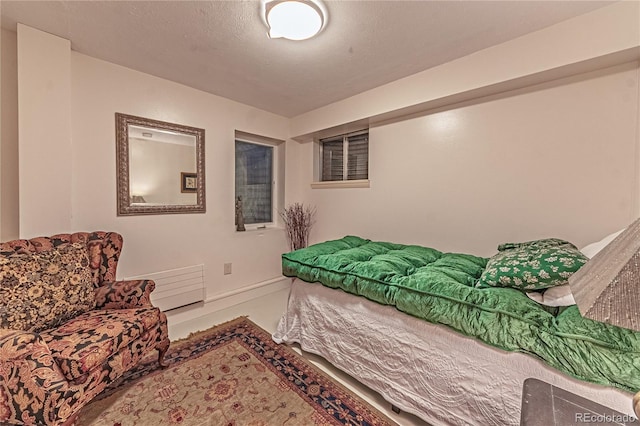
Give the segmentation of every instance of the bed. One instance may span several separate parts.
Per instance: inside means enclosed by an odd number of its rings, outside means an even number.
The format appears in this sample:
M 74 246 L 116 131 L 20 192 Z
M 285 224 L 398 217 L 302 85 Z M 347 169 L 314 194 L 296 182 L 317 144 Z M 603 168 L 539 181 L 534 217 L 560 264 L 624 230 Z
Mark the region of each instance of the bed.
M 640 334 L 584 319 L 579 314 L 576 307 L 551 307 L 539 304 L 525 295 L 526 291 L 540 293 L 557 286 L 586 261 L 571 244 L 564 241 L 551 239 L 525 243 L 501 245 L 499 254 L 489 259 L 463 254 L 442 253 L 431 248 L 370 241 L 357 237 L 346 237 L 283 255 L 283 273 L 294 278 L 287 308 L 273 337 L 279 343 L 299 343 L 304 350 L 317 354 L 379 393 L 392 404 L 433 424 L 509 425 L 519 423 L 523 381 L 528 378 L 537 378 L 626 414 L 632 414 L 631 395 L 640 388 Z M 532 260 L 532 253 L 543 253 L 546 259 L 561 259 L 570 270 L 548 264 L 557 273 L 532 275 L 525 262 L 515 263 L 522 279 L 505 278 L 498 258 L 513 265 L 514 253 L 526 252 L 527 262 Z

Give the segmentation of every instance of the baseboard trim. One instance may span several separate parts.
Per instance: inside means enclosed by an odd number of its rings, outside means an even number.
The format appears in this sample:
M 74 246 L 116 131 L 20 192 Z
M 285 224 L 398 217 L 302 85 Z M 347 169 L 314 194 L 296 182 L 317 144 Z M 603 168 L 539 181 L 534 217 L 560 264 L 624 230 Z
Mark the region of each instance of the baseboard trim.
M 268 280 L 264 281 L 248 286 L 237 289 L 216 295 L 212 297 L 208 298 L 204 301 L 205 304 L 213 302 L 240 294 L 250 292 L 257 289 L 265 287 L 274 285 L 283 282 L 290 283 L 290 279 L 285 277 L 278 277 Z M 276 289 L 271 290 L 273 291 L 281 290 L 280 288 Z M 247 300 L 253 299 L 255 297 L 251 297 Z
M 165 312 L 171 324 L 176 324 L 210 314 L 268 294 L 290 288 L 291 283 L 291 279 L 283 276 L 274 278 L 230 291 L 214 295 L 208 298 L 203 302 L 183 307 Z

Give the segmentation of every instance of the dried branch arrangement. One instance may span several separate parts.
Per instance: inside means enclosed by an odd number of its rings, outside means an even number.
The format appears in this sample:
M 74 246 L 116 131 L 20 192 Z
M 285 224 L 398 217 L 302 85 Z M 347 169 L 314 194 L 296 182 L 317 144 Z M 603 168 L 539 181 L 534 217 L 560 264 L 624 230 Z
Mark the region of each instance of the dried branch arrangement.
M 289 246 L 292 251 L 302 248 L 307 247 L 310 231 L 314 223 L 314 217 L 317 209 L 307 206 L 305 206 L 301 203 L 294 203 L 283 210 L 280 214 L 284 222 Z

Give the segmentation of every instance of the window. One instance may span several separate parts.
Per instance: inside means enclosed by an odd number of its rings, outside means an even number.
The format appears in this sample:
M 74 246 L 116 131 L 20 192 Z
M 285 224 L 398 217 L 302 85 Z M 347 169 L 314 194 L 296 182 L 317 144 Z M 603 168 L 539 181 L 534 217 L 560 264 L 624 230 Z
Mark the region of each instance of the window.
M 267 145 L 235 139 L 235 200 L 238 196 L 242 197 L 242 208 L 245 224 L 265 224 L 273 222 L 274 198 L 274 147 Z
M 321 158 L 320 170 L 321 172 L 321 181 L 368 180 L 368 130 L 322 139 L 320 140 Z

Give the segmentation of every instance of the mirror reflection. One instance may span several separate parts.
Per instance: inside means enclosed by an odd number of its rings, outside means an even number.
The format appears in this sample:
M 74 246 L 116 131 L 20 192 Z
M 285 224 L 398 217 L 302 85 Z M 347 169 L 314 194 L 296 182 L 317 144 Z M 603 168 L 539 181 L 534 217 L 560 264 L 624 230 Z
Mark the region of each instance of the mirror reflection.
M 145 203 L 149 205 L 192 205 L 197 203 L 195 178 L 196 174 L 196 141 L 194 136 L 141 126 L 130 125 L 128 130 L 129 144 L 130 176 L 130 193 L 133 203 Z M 194 177 L 185 176 L 185 173 Z
M 185 126 L 117 113 L 118 177 L 118 215 L 204 212 L 204 130 Z

